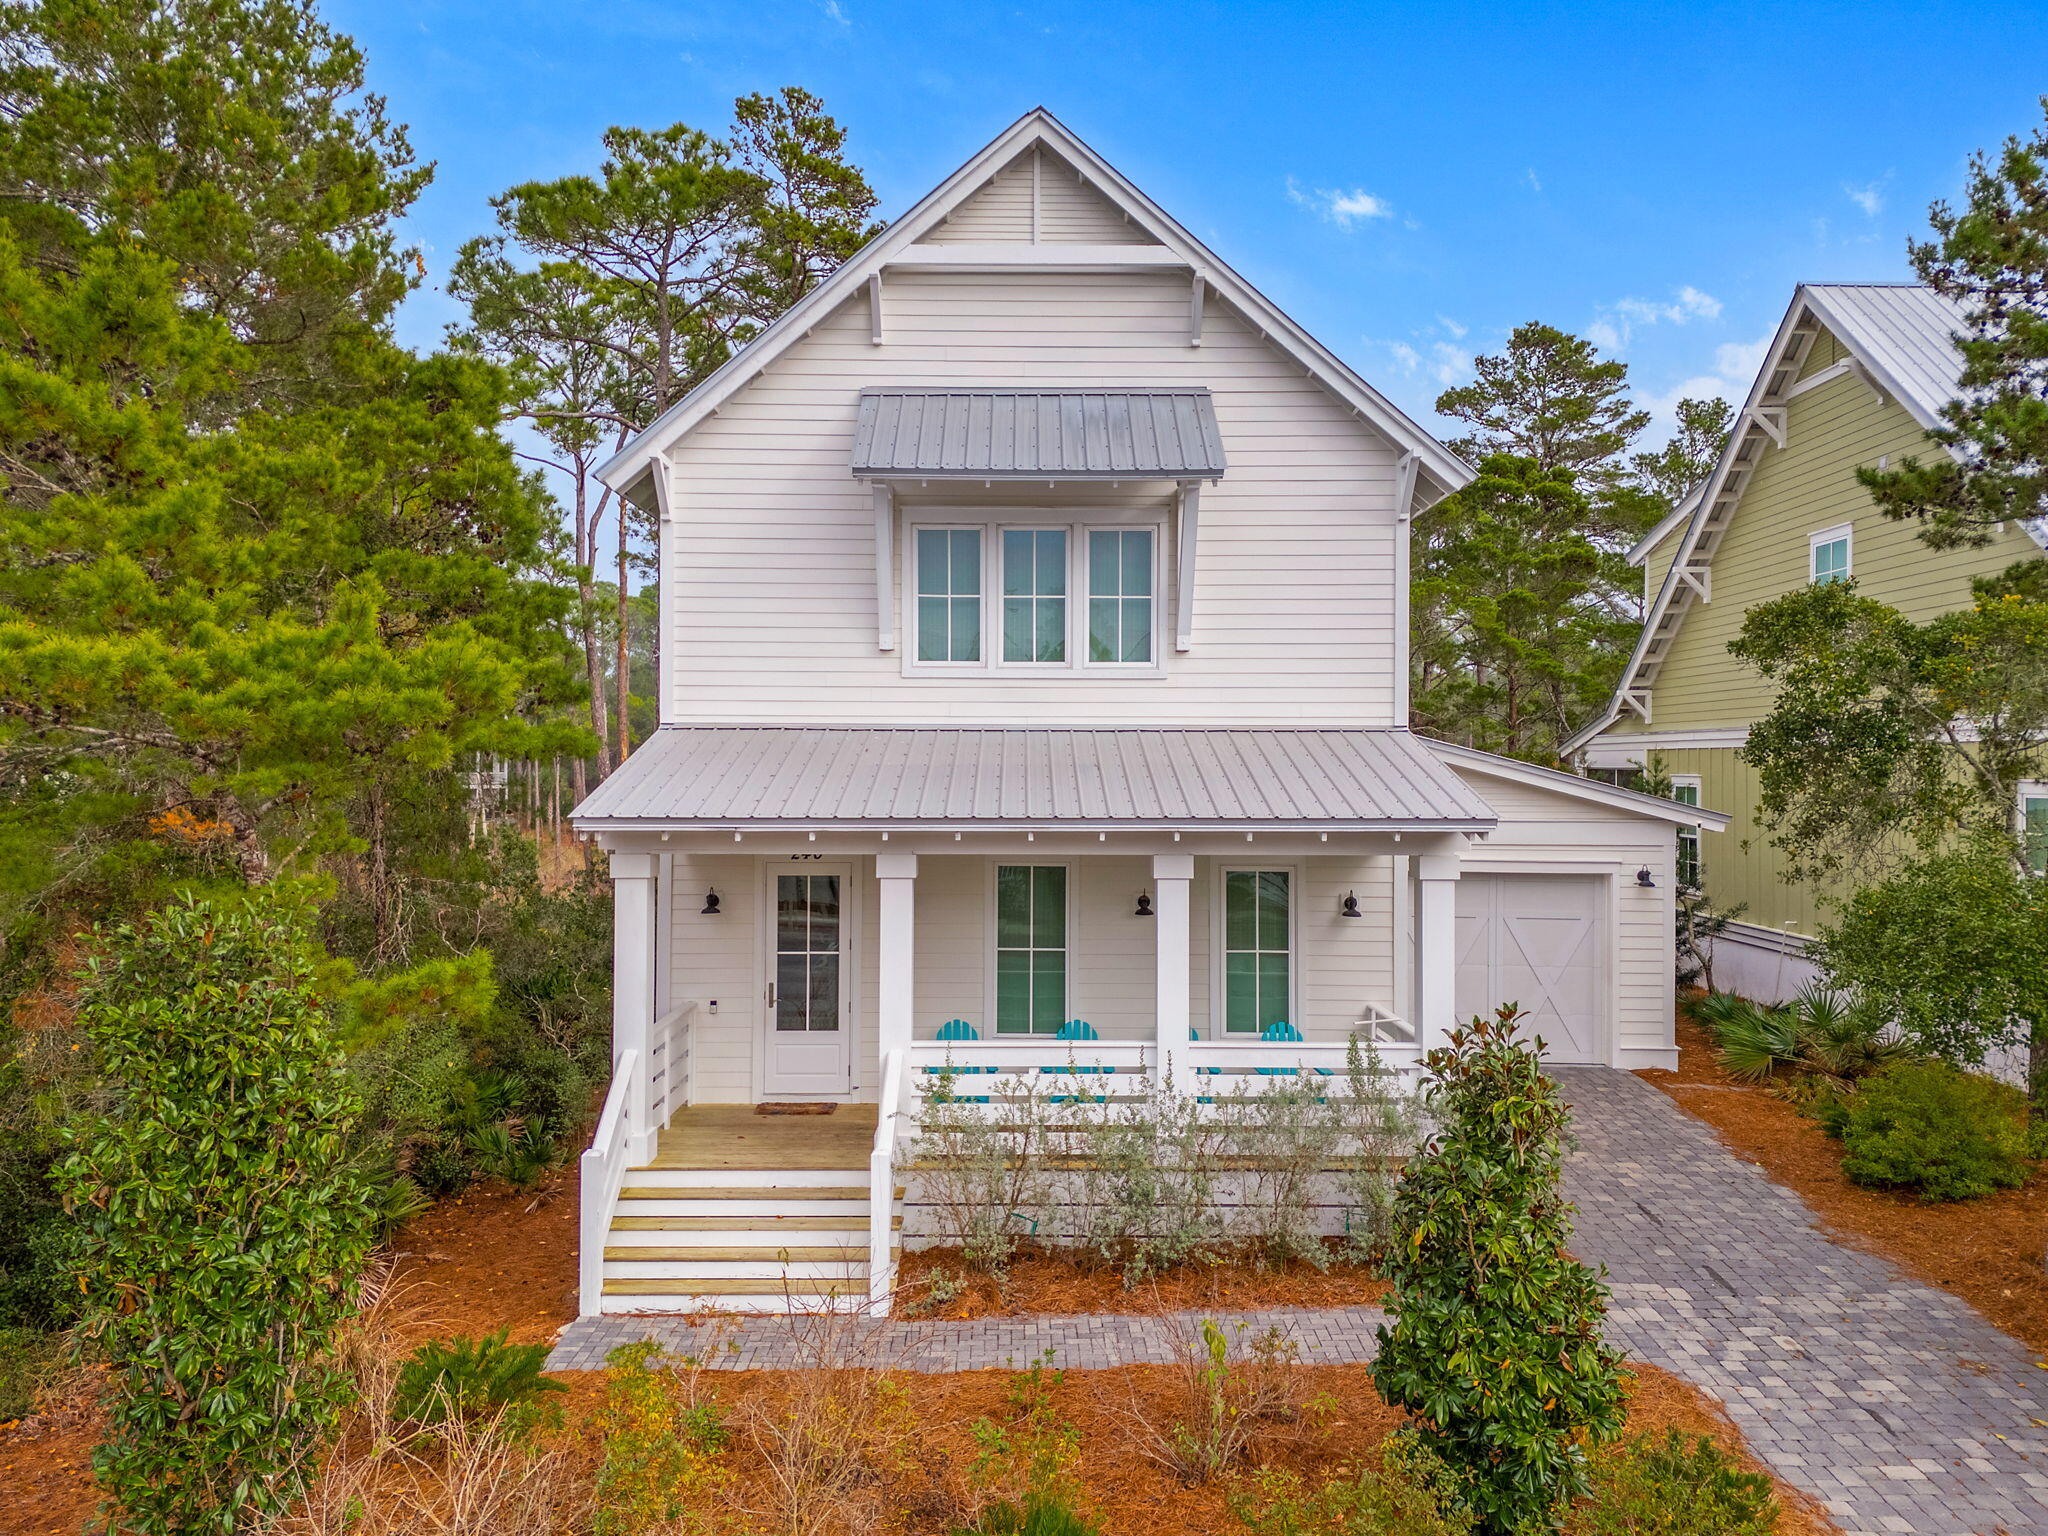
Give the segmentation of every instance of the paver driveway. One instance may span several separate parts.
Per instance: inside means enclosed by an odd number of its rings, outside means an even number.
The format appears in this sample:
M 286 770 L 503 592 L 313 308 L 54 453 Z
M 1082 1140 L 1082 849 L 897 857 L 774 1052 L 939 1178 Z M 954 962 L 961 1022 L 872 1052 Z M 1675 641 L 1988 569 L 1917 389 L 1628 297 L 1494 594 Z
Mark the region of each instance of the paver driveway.
M 1629 1357 L 1664 1366 L 1721 1398 L 1757 1454 L 1788 1480 L 1818 1495 L 1850 1536 L 1975 1536 L 2003 1529 L 2017 1536 L 2048 1532 L 2048 1373 L 2033 1354 L 1948 1293 L 1911 1279 L 1883 1260 L 1831 1242 L 1802 1201 L 1726 1150 L 1709 1127 L 1637 1077 L 1604 1069 L 1559 1069 L 1582 1144 L 1568 1166 L 1567 1189 L 1580 1208 L 1574 1250 L 1609 1267 L 1613 1291 L 1608 1334 Z
M 1804 1203 L 1725 1150 L 1710 1129 L 1638 1077 L 1605 1069 L 1559 1069 L 1582 1143 L 1567 1167 L 1567 1189 L 1580 1208 L 1575 1251 L 1608 1266 L 1613 1293 L 1608 1334 L 1629 1357 L 1662 1366 L 1722 1399 L 1756 1453 L 1786 1479 L 1821 1498 L 1848 1536 L 2031 1536 L 2048 1532 L 2048 1368 L 1956 1298 L 1906 1277 L 1885 1261 L 1838 1245 L 1820 1231 Z M 1160 1319 L 1095 1316 L 991 1320 L 977 1323 L 891 1322 L 864 1330 L 863 1344 L 899 1368 L 936 1371 L 1024 1365 L 1051 1349 L 1058 1365 L 1081 1369 L 1168 1359 L 1171 1327 Z M 578 1322 L 565 1331 L 550 1360 L 555 1369 L 595 1368 L 615 1345 L 648 1336 L 731 1369 L 805 1365 L 805 1351 L 784 1320 L 761 1318 L 708 1330 L 669 1319 L 616 1317 Z M 1302 1341 L 1304 1358 L 1329 1363 L 1370 1359 L 1379 1311 L 1372 1307 L 1226 1314 L 1255 1328 L 1277 1322 Z

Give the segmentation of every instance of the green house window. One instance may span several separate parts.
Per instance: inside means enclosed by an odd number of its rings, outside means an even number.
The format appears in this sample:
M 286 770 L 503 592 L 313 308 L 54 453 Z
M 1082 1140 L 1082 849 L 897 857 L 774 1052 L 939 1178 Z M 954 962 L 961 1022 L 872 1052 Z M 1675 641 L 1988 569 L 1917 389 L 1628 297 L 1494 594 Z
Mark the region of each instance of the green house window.
M 982 613 L 982 575 L 981 534 L 977 529 L 917 529 L 915 554 L 917 657 L 920 662 L 978 663 L 981 659 Z
M 1259 1033 L 1274 1024 L 1288 1022 L 1291 963 L 1291 874 L 1281 870 L 1231 870 L 1225 874 L 1224 905 L 1224 966 L 1225 1026 L 1228 1033 Z
M 997 988 L 996 1027 L 999 1034 L 1055 1034 L 1067 1019 L 1067 870 L 1061 866 L 1000 865 L 996 871 L 996 956 Z
M 1676 878 L 1678 885 L 1696 890 L 1701 889 L 1702 873 L 1698 827 L 1679 827 L 1677 834 Z M 1673 783 L 1671 797 L 1679 803 L 1694 807 L 1699 805 L 1699 785 L 1695 782 L 1682 782 Z
M 1006 529 L 1002 531 L 1003 577 L 1003 662 L 1061 663 L 1066 660 L 1068 537 L 1065 529 Z
M 1151 529 L 1095 530 L 1089 534 L 1089 660 L 1098 663 L 1150 663 L 1153 659 L 1154 601 L 1154 535 Z

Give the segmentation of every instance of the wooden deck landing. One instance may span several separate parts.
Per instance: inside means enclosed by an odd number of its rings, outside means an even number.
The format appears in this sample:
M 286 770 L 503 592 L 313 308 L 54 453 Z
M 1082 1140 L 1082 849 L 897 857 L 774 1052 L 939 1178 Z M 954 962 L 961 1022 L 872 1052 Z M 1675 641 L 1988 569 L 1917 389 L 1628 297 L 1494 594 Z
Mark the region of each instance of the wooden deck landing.
M 872 1104 L 844 1104 L 828 1116 L 758 1116 L 752 1104 L 702 1104 L 680 1109 L 660 1134 L 657 1149 L 648 1166 L 655 1169 L 806 1170 L 866 1170 L 875 1131 L 878 1108 Z

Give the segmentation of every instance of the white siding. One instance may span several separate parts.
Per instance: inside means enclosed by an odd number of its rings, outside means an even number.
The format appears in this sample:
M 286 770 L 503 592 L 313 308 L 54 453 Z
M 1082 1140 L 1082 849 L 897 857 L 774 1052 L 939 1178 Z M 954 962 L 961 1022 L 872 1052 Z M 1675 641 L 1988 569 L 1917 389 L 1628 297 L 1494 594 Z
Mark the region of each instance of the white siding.
M 1054 156 L 1045 156 L 1038 166 L 1036 241 L 1041 243 L 1116 244 L 1154 244 L 1153 239 L 1130 221 L 1101 193 L 1078 178 L 1073 168 Z M 917 243 L 1033 243 L 1033 155 L 1028 152 L 996 175 L 989 183 L 963 201 L 950 217 Z
M 1484 842 L 1472 845 L 1467 859 L 1481 868 L 1568 871 L 1598 869 L 1614 878 L 1613 1021 L 1619 1067 L 1676 1066 L 1673 1041 L 1675 829 L 1667 823 L 1459 767 L 1458 771 L 1494 808 L 1502 821 Z M 1649 868 L 1656 887 L 1644 888 L 1635 883 L 1636 870 Z
M 865 301 L 846 304 L 673 451 L 676 521 L 668 527 L 669 720 L 729 722 L 1017 724 L 1386 725 L 1394 722 L 1394 450 L 1221 304 L 1210 304 L 1203 347 L 1188 347 L 1186 277 L 1155 272 L 1075 275 L 892 274 L 885 282 L 886 344 L 871 344 Z M 1202 494 L 1194 651 L 1166 657 L 1165 676 L 904 677 L 901 655 L 876 648 L 872 499 L 847 471 L 860 386 L 940 387 L 951 381 L 1024 386 L 1209 385 L 1231 468 Z M 1106 499 L 1158 511 L 1171 488 L 1155 484 Z M 1033 505 L 1061 508 L 1106 498 L 1038 489 Z M 985 503 L 1006 498 L 976 486 L 951 493 Z

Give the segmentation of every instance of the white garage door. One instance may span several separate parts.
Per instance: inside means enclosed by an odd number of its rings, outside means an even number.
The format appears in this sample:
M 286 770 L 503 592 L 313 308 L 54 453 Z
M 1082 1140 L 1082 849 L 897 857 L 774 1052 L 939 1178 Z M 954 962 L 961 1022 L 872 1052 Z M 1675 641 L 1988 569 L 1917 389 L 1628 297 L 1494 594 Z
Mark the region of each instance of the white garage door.
M 1525 1033 L 1544 1039 L 1548 1060 L 1561 1064 L 1603 1064 L 1607 881 L 1578 875 L 1465 875 L 1458 879 L 1456 1009 L 1460 1024 L 1509 1002 L 1520 1004 Z

